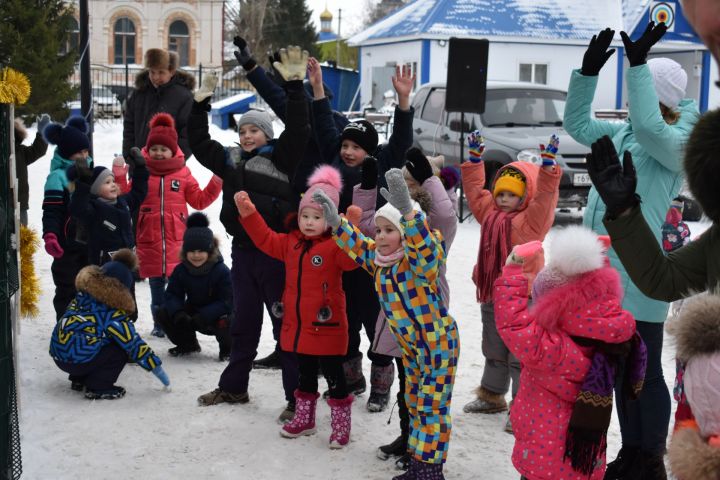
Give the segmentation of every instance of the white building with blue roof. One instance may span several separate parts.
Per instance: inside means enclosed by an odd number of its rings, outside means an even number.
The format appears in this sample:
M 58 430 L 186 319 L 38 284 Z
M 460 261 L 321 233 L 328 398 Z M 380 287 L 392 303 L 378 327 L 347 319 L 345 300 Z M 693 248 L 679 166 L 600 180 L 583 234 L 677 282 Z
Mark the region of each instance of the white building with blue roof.
M 392 87 L 390 79 L 396 65 L 410 65 L 416 73 L 418 86 L 430 82 L 445 82 L 447 74 L 448 40 L 452 37 L 488 39 L 490 44 L 488 68 L 488 80 L 527 81 L 566 89 L 573 69 L 579 68 L 590 37 L 608 26 L 616 31 L 614 46 L 617 51 L 602 70 L 593 107 L 597 109 L 618 109 L 625 108 L 624 73 L 628 66 L 619 31 L 632 32 L 631 37 L 637 39 L 651 19 L 665 21 L 670 27 L 664 38 L 652 50 L 650 56 L 666 56 L 679 62 L 688 74 L 687 96 L 696 99 L 703 110 L 720 104 L 720 91 L 709 87 L 718 80 L 717 68 L 710 54 L 684 18 L 678 1 L 624 0 L 416 0 L 350 38 L 349 45 L 359 47 L 359 67 L 361 78 L 361 102 L 381 106 L 383 93 Z

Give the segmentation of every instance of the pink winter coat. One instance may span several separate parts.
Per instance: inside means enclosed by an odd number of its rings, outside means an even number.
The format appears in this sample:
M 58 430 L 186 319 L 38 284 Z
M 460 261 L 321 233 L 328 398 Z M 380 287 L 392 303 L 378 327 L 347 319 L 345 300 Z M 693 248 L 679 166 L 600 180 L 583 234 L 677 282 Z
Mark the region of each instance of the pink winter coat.
M 146 160 L 150 175 L 147 195 L 139 210 L 136 232 L 136 245 L 140 276 L 144 278 L 161 277 L 169 277 L 180 260 L 179 259 L 188 211 L 187 204 L 197 210 L 205 209 L 217 199 L 222 190 L 222 181 L 218 176 L 213 176 L 205 189 L 201 190 L 197 181 L 186 166 L 182 151 L 178 149 L 176 157 L 166 160 L 155 160 L 149 157 L 145 147 L 142 152 Z M 122 167 L 118 167 L 114 172 L 121 189 L 127 188 L 125 177 L 120 174 Z
M 509 349 L 520 361 L 522 366 L 519 390 L 510 413 L 515 439 L 512 460 L 516 469 L 530 480 L 588 480 L 588 476 L 574 471 L 568 462 L 563 460 L 567 431 L 574 403 L 591 364 L 593 348 L 580 346 L 572 340 L 572 336 L 589 338 L 609 343 L 621 343 L 630 339 L 636 330 L 633 315 L 621 308 L 623 294 L 618 273 L 610 267 L 604 267 L 578 276 L 565 285 L 555 288 L 534 301 L 533 307 L 528 309 L 528 281 L 519 265 L 505 266 L 501 277 L 496 280 L 494 290 L 495 318 L 499 334 Z M 606 466 L 604 451 L 590 480 L 602 480 Z

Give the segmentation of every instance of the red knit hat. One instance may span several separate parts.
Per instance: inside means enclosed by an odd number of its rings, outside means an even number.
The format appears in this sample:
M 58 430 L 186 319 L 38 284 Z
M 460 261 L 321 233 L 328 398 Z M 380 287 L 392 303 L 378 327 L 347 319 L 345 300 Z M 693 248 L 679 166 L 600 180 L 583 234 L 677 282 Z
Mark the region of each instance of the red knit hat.
M 163 145 L 170 149 L 174 156 L 178 148 L 178 135 L 175 126 L 175 122 L 172 116 L 167 113 L 156 113 L 149 122 L 150 131 L 147 138 L 146 147 L 148 149 L 154 145 Z

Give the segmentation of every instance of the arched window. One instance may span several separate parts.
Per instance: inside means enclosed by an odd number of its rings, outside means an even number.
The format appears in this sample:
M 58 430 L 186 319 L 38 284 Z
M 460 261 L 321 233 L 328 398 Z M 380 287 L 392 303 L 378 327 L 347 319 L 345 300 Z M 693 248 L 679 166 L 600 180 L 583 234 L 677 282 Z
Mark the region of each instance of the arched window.
M 131 19 L 127 17 L 122 17 L 115 21 L 113 30 L 114 36 L 114 64 L 135 64 L 135 57 L 136 33 L 135 25 Z
M 189 30 L 187 24 L 181 20 L 177 20 L 172 22 L 169 28 L 168 50 L 176 52 L 179 57 L 179 66 L 187 66 L 189 63 Z
M 79 25 L 77 20 L 73 17 L 69 17 L 67 20 L 67 39 L 65 43 L 62 47 L 60 53 L 65 54 L 70 52 L 74 52 L 79 53 L 79 44 L 80 38 Z

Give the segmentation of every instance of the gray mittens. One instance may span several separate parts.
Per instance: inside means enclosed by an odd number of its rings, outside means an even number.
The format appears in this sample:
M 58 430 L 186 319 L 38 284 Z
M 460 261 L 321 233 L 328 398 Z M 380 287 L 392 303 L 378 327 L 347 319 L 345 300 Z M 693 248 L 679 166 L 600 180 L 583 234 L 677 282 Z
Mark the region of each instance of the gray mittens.
M 401 169 L 394 168 L 389 170 L 384 174 L 388 185 L 388 189 L 383 187 L 380 192 L 384 199 L 400 212 L 404 216 L 413 211 L 413 205 L 407 185 L 405 182 Z
M 313 194 L 312 199 L 322 207 L 327 224 L 334 230 L 338 228 L 341 222 L 341 219 L 338 213 L 337 208 L 332 201 L 322 190 L 318 189 Z

